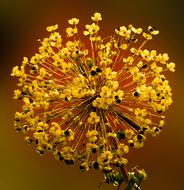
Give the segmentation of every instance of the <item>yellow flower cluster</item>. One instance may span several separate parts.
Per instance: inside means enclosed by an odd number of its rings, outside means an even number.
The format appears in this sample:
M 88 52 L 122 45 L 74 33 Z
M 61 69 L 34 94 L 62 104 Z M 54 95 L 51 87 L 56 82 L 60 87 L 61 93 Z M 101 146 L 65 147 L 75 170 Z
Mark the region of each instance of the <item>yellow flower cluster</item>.
M 91 112 L 89 118 L 87 120 L 89 124 L 95 124 L 100 122 L 100 117 L 95 113 L 97 112 Z
M 142 171 L 129 172 L 129 177 L 124 170 L 128 160 L 124 157 L 131 147 L 137 148 L 141 148 L 146 140 L 147 135 L 151 135 L 155 136 L 159 134 L 164 126 L 165 112 L 172 103 L 172 94 L 169 82 L 164 75 L 165 71 L 175 72 L 175 64 L 169 61 L 169 57 L 167 53 L 159 53 L 155 50 L 144 49 L 144 45 L 160 32 L 154 27 L 149 26 L 145 33 L 142 28 L 135 28 L 133 25 L 116 27 L 114 34 L 105 38 L 99 35 L 100 27 L 99 22 L 102 18 L 100 13 L 96 13 L 91 17 L 92 23 L 85 26 L 85 30 L 82 37 L 78 29 L 79 19 L 75 18 L 68 20 L 69 27 L 66 30 L 66 36 L 69 40 L 64 43 L 59 32 L 56 32 L 58 25 L 50 26 L 46 28 L 49 33 L 49 36 L 40 41 L 40 46 L 37 53 L 30 58 L 24 57 L 20 67 L 16 66 L 12 69 L 12 76 L 18 77 L 18 88 L 14 92 L 14 99 L 22 100 L 23 103 L 21 112 L 16 112 L 14 124 L 17 131 L 22 131 L 25 135 L 25 141 L 29 144 L 35 144 L 37 152 L 42 155 L 46 151 L 52 152 L 55 158 L 59 160 L 64 160 L 66 164 L 73 165 L 77 159 L 80 164 L 80 169 L 88 170 L 92 168 L 101 170 L 105 175 L 105 179 L 114 184 L 120 185 L 121 181 L 129 181 L 137 179 L 135 175 L 139 174 L 141 181 L 145 176 Z M 88 38 L 90 46 L 83 43 L 82 38 Z

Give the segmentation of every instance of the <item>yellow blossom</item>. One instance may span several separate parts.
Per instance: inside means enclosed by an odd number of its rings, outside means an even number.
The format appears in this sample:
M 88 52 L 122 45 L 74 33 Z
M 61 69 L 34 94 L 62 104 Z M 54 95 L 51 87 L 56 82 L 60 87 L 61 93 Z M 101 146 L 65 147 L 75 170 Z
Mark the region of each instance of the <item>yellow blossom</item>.
M 77 25 L 79 23 L 79 19 L 75 18 L 73 18 L 69 20 L 68 19 L 68 23 L 72 25 Z
M 77 32 L 77 28 L 73 28 L 69 27 L 66 29 L 67 36 L 70 37 L 76 34 Z
M 25 66 L 26 66 L 28 62 L 28 58 L 27 57 L 23 57 L 22 65 Z
M 89 124 L 94 124 L 99 122 L 100 121 L 100 117 L 95 113 L 97 112 L 92 112 L 91 111 L 90 116 L 87 121 L 88 121 Z
M 129 29 L 133 32 L 137 34 L 141 34 L 143 30 L 142 28 L 136 28 L 132 26 L 134 25 L 129 25 Z
M 46 28 L 48 32 L 51 32 L 58 29 L 58 25 L 56 24 L 57 25 L 49 26 Z
M 159 31 L 154 28 L 156 27 L 148 26 L 148 31 L 149 31 L 151 35 L 155 35 L 159 34 Z
M 20 71 L 18 67 L 19 66 L 14 66 L 16 67 L 13 67 L 11 75 L 12 76 L 22 77 L 24 74 L 24 68 L 22 65 Z
M 87 30 L 88 31 L 84 31 L 84 35 L 92 35 L 98 32 L 99 30 L 100 29 L 98 25 L 94 23 L 90 24 L 92 25 L 87 25 L 85 26 Z
M 124 26 L 122 26 L 117 29 L 115 29 L 115 32 L 120 36 L 124 37 L 129 38 L 131 33 L 131 30 L 128 29 Z
M 147 40 L 151 40 L 152 38 L 152 36 L 151 35 L 144 32 L 143 35 L 143 37 Z
M 95 15 L 90 18 L 94 21 L 98 21 L 102 20 L 101 14 L 96 12 L 96 13 L 93 14 Z
M 175 70 L 175 63 L 171 62 L 167 64 L 167 68 L 171 71 L 174 72 Z

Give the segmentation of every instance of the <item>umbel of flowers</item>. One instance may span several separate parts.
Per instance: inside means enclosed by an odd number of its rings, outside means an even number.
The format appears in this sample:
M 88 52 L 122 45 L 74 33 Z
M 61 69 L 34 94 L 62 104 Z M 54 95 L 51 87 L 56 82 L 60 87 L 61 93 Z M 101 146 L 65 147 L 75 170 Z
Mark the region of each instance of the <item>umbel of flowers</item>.
M 104 38 L 99 35 L 100 28 L 99 23 L 102 19 L 100 13 L 95 13 L 91 18 L 93 23 L 85 25 L 83 36 L 78 30 L 79 19 L 75 18 L 68 20 L 70 26 L 66 29 L 66 33 L 68 40 L 64 43 L 60 34 L 56 32 L 58 25 L 46 27 L 49 33 L 49 37 L 43 39 L 37 53 L 29 59 L 24 57 L 21 67 L 15 66 L 11 75 L 18 77 L 18 89 L 14 91 L 14 100 L 23 101 L 22 110 L 16 112 L 14 124 L 16 130 L 25 133 L 25 141 L 29 144 L 35 144 L 37 152 L 42 155 L 47 151 L 51 151 L 57 160 L 64 160 L 65 164 L 72 165 L 77 162 L 81 170 L 97 169 L 103 172 L 105 177 L 105 182 L 119 186 L 124 181 L 127 185 L 126 190 L 139 187 L 140 182 L 146 177 L 144 170 L 135 169 L 129 172 L 126 171 L 125 167 L 127 163 L 126 155 L 129 151 L 129 147 L 136 148 L 140 148 L 143 146 L 147 136 L 152 135 L 158 135 L 164 126 L 164 113 L 172 103 L 172 95 L 169 82 L 164 75 L 165 71 L 175 72 L 175 64 L 169 61 L 169 57 L 167 53 L 159 53 L 155 50 L 144 49 L 145 44 L 151 40 L 156 35 L 160 32 L 156 28 L 149 26 L 148 31 L 143 32 L 142 28 L 136 28 L 130 24 L 128 27 L 122 26 L 116 28 L 113 34 Z

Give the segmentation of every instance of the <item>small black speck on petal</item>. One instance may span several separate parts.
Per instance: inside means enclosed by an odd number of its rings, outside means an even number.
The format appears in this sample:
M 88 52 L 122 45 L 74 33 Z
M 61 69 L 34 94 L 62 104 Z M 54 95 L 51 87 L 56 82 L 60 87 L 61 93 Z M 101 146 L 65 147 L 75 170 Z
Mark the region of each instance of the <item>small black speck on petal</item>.
M 143 138 L 141 134 L 138 134 L 137 138 L 139 139 L 137 140 L 142 140 L 142 138 Z
M 95 76 L 96 75 L 96 71 L 92 70 L 91 73 L 92 76 Z
M 69 131 L 67 130 L 65 130 L 64 133 L 66 136 L 69 136 Z
M 98 169 L 99 165 L 99 163 L 98 162 L 94 162 L 93 165 L 94 169 Z
M 80 164 L 80 169 L 83 170 L 85 169 L 85 167 L 81 165 Z
M 117 94 L 114 98 L 117 100 L 118 98 L 119 100 L 119 96 Z
M 92 151 L 92 153 L 96 153 L 97 152 L 96 148 L 93 148 Z
M 118 103 L 121 103 L 121 101 L 122 100 L 118 99 L 117 98 L 116 103 L 120 104 Z
M 98 73 L 102 71 L 100 68 L 97 68 L 96 71 Z
M 158 113 L 162 113 L 162 110 L 157 110 Z
M 134 96 L 137 97 L 139 96 L 139 94 L 136 90 L 136 92 L 134 92 Z

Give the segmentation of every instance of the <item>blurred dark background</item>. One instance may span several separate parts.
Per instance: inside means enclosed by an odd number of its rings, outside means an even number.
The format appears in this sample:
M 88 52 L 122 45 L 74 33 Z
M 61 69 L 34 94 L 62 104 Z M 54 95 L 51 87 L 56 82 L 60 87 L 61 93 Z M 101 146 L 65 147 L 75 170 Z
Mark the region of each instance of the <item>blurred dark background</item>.
M 183 122 L 184 112 L 184 90 L 183 86 L 184 74 L 183 52 L 184 40 L 184 14 L 182 0 L 156 0 L 152 1 L 144 0 L 70 0 L 66 1 L 62 0 L 43 1 L 39 0 L 0 0 L 0 95 L 0 160 L 0 189 L 5 190 L 45 190 L 54 189 L 61 190 L 66 189 L 71 190 L 75 189 L 85 190 L 83 189 L 97 190 L 99 184 L 103 178 L 102 174 L 98 172 L 80 172 L 76 166 L 71 168 L 62 163 L 56 161 L 48 154 L 42 157 L 36 154 L 33 146 L 28 147 L 23 141 L 23 136 L 14 132 L 13 125 L 14 112 L 19 109 L 18 103 L 12 99 L 13 91 L 16 87 L 16 79 L 10 76 L 11 70 L 13 66 L 21 64 L 23 55 L 30 57 L 37 51 L 38 45 L 37 39 L 45 37 L 46 34 L 45 29 L 46 26 L 58 23 L 61 33 L 65 32 L 67 20 L 73 17 L 79 17 L 81 26 L 88 23 L 92 14 L 98 11 L 102 13 L 103 21 L 101 24 L 101 32 L 104 36 L 112 33 L 115 27 L 122 25 L 127 25 L 130 23 L 138 27 L 142 27 L 146 29 L 148 25 L 154 25 L 160 30 L 160 34 L 152 40 L 149 47 L 157 50 L 161 52 L 167 52 L 170 56 L 171 61 L 176 62 L 176 73 L 166 74 L 173 89 L 173 96 L 174 102 L 168 112 L 166 127 L 160 136 L 148 139 L 146 145 L 141 150 L 133 151 L 129 154 L 129 168 L 138 165 L 147 171 L 148 178 L 143 185 L 143 190 L 179 190 L 184 189 L 183 185 L 184 171 L 184 126 Z M 105 184 L 100 188 L 103 190 L 109 190 L 114 188 Z

